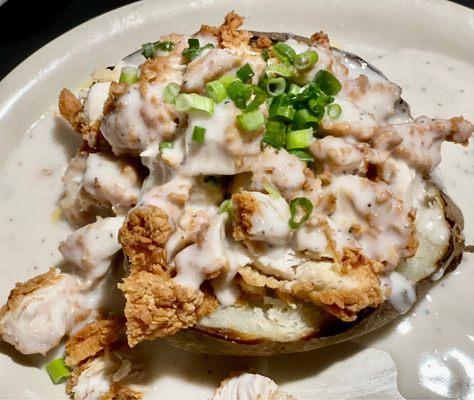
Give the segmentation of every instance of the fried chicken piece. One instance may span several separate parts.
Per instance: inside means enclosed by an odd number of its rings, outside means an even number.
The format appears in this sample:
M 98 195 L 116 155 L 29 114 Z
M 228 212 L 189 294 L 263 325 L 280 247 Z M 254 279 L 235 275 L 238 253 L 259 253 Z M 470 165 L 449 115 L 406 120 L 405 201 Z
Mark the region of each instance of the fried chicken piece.
M 329 38 L 327 34 L 322 31 L 320 31 L 311 35 L 311 41 L 315 44 L 319 45 L 327 49 L 329 49 Z
M 220 48 L 229 48 L 233 49 L 248 46 L 250 38 L 253 37 L 251 33 L 247 31 L 238 29 L 244 22 L 244 18 L 240 16 L 233 11 L 232 11 L 226 15 L 223 23 L 218 27 L 206 25 L 202 25 L 198 34 L 217 36 Z
M 58 105 L 61 116 L 78 132 L 81 132 L 84 123 L 82 115 L 83 110 L 83 106 L 80 100 L 68 89 L 64 88 L 60 93 Z
M 384 300 L 377 273 L 385 269 L 383 265 L 377 261 L 368 259 L 359 253 L 346 250 L 342 265 L 336 265 L 331 263 L 318 266 L 311 265 L 306 269 L 304 264 L 299 268 L 297 281 L 292 288 L 293 295 L 311 302 L 321 307 L 331 314 L 344 321 L 350 322 L 356 319 L 358 312 L 368 307 L 378 307 Z
M 210 400 L 296 400 L 295 398 L 280 390 L 277 384 L 270 378 L 257 374 L 244 372 L 244 373 L 231 374 L 230 377 L 222 381 Z
M 16 349 L 24 354 L 45 353 L 60 343 L 61 339 L 72 331 L 75 325 L 87 317 L 93 310 L 84 308 L 83 301 L 80 297 L 81 283 L 77 277 L 62 273 L 57 268 L 53 268 L 49 271 L 22 283 L 17 283 L 14 289 L 10 293 L 7 303 L 0 311 L 0 337 L 5 341 L 13 345 Z
M 217 306 L 216 299 L 194 290 L 177 285 L 173 280 L 144 271 L 131 273 L 118 287 L 124 292 L 126 300 L 125 315 L 127 319 L 127 335 L 129 347 L 133 347 L 145 339 L 149 340 L 174 334 L 180 330 L 193 326 L 199 319 L 213 311 Z
M 156 274 L 160 274 L 167 270 L 166 261 L 166 252 L 163 248 L 167 241 L 171 233 L 171 228 L 167 214 L 158 207 L 148 205 L 138 207 L 131 211 L 128 216 L 119 233 L 119 241 L 122 245 L 124 251 L 129 258 L 133 271 L 148 271 Z
M 166 264 L 166 252 L 163 247 L 168 240 L 171 230 L 167 215 L 160 208 L 153 206 L 141 206 L 131 212 L 120 231 L 119 238 L 125 252 L 129 258 L 131 269 L 130 275 L 118 286 L 125 295 L 126 300 L 125 315 L 127 319 L 127 333 L 128 343 L 132 347 L 144 339 L 152 340 L 158 337 L 166 336 L 193 325 L 202 317 L 213 311 L 217 306 L 217 301 L 213 296 L 207 295 L 198 290 L 183 287 L 177 284 L 172 280 Z
M 69 367 L 73 367 L 107 349 L 114 343 L 118 341 L 121 336 L 125 333 L 125 325 L 122 317 L 110 317 L 94 321 L 79 331 L 66 342 L 66 352 L 67 356 L 65 362 Z
M 137 400 L 142 398 L 143 394 L 126 386 L 133 376 L 139 374 L 139 370 L 133 362 L 135 361 L 129 354 L 125 355 L 119 352 L 111 352 L 92 359 L 89 359 L 78 366 L 73 372 L 66 385 L 66 393 L 74 400 Z

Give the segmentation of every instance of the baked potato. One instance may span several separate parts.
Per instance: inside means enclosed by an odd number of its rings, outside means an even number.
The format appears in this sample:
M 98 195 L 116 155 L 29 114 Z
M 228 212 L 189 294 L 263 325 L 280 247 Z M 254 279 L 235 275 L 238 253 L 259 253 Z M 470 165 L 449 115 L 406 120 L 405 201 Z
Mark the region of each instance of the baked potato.
M 233 355 L 266 355 L 303 351 L 338 343 L 378 329 L 407 311 L 432 285 L 460 263 L 464 247 L 462 213 L 429 177 L 439 163 L 441 142 L 468 143 L 474 126 L 462 117 L 448 119 L 412 118 L 398 86 L 361 58 L 330 46 L 327 36 L 320 31 L 309 38 L 281 33 L 263 33 L 240 30 L 243 19 L 231 12 L 220 27 L 203 26 L 195 35 L 167 34 L 112 67 L 95 72 L 88 87 L 77 96 L 65 88 L 59 96 L 59 112 L 82 137 L 82 145 L 63 176 L 65 192 L 60 204 L 64 217 L 79 228 L 62 243 L 59 249 L 72 270 L 67 273 L 54 269 L 15 287 L 0 314 L 0 336 L 25 354 L 45 353 L 77 330 L 77 323 L 99 319 L 102 305 L 100 288 L 110 284 L 110 266 L 116 253 L 126 256 L 119 287 L 126 302 L 111 312 L 125 317 L 114 321 L 125 329 L 128 347 L 159 338 L 188 351 Z M 93 345 L 71 364 L 84 366 L 118 337 L 108 340 L 99 323 L 69 341 Z M 67 346 L 69 360 L 75 358 Z

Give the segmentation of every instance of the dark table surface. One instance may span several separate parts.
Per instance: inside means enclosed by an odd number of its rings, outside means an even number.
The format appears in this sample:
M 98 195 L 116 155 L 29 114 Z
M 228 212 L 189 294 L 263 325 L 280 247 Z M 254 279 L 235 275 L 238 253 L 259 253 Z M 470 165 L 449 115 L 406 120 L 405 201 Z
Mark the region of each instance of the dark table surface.
M 26 58 L 44 45 L 63 33 L 92 18 L 113 9 L 134 2 L 129 0 L 9 0 L 0 7 L 0 80 Z M 474 0 L 458 0 L 454 2 L 473 8 Z

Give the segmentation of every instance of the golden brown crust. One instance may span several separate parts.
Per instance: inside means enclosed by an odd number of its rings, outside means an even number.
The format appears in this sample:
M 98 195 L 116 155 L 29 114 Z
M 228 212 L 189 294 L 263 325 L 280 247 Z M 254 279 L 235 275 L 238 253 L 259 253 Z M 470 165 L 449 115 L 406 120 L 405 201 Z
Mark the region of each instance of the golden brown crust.
M 253 34 L 247 31 L 238 29 L 244 22 L 244 18 L 232 11 L 226 15 L 223 24 L 217 27 L 206 25 L 202 25 L 198 33 L 205 35 L 215 36 L 218 39 L 220 48 L 236 48 L 248 46 L 250 40 Z
M 127 319 L 127 335 L 129 346 L 133 347 L 145 339 L 152 340 L 158 337 L 167 336 L 194 325 L 200 318 L 214 310 L 217 305 L 215 298 L 206 296 L 201 292 L 176 285 L 173 280 L 144 271 L 131 273 L 118 287 L 124 292 L 126 300 L 125 315 Z
M 321 31 L 313 34 L 310 39 L 312 43 L 317 44 L 326 48 L 329 49 L 329 38 L 327 34 L 322 31 Z
M 234 214 L 235 218 L 234 223 L 234 229 L 233 236 L 235 240 L 243 240 L 248 237 L 249 231 L 252 227 L 252 216 L 255 212 L 257 208 L 257 203 L 254 197 L 250 193 L 246 192 L 238 193 L 232 195 L 232 200 L 234 208 Z
M 67 356 L 65 361 L 68 366 L 75 366 L 87 359 L 95 356 L 106 349 L 112 344 L 118 341 L 125 330 L 124 321 L 122 317 L 109 317 L 91 323 L 79 331 L 66 342 L 66 352 Z
M 119 240 L 123 248 L 127 255 L 132 256 L 142 252 L 152 252 L 161 247 L 166 243 L 171 233 L 171 229 L 167 214 L 159 208 L 155 206 L 148 205 L 138 207 L 129 213 L 127 219 L 119 233 Z
M 103 111 L 104 115 L 106 115 L 115 109 L 115 102 L 117 98 L 124 94 L 127 90 L 128 86 L 126 83 L 112 82 L 111 83 L 107 99 L 105 103 L 104 104 Z
M 22 283 L 18 282 L 15 284 L 15 288 L 11 290 L 3 313 L 14 310 L 20 305 L 24 298 L 28 296 L 32 293 L 41 288 L 51 285 L 59 279 L 58 272 L 57 268 L 52 268 L 47 272 L 39 275 L 32 278 L 27 281 Z
M 58 105 L 61 116 L 68 121 L 71 126 L 78 132 L 81 132 L 82 128 L 84 124 L 82 114 L 83 110 L 83 106 L 79 99 L 68 89 L 64 88 L 61 92 L 59 96 L 59 100 Z
M 100 400 L 139 400 L 143 398 L 143 393 L 130 389 L 129 387 L 118 384 L 114 384 L 110 389 L 105 395 L 101 396 Z
M 343 321 L 348 322 L 356 320 L 358 312 L 368 307 L 376 307 L 384 302 L 384 300 L 378 277 L 378 273 L 384 268 L 382 264 L 374 260 L 367 259 L 362 254 L 349 251 L 345 251 L 342 266 L 335 266 L 335 271 L 339 270 L 338 274 L 341 278 L 341 282 L 348 279 L 355 284 L 344 286 L 344 283 L 340 286 L 325 285 L 321 287 L 319 282 L 316 283 L 310 280 L 299 282 L 297 281 L 292 290 L 293 295 L 308 301 L 312 302 Z
M 268 36 L 262 35 L 264 36 L 260 36 L 256 41 L 256 46 L 261 49 L 263 49 L 268 48 L 272 46 L 272 42 L 270 38 Z

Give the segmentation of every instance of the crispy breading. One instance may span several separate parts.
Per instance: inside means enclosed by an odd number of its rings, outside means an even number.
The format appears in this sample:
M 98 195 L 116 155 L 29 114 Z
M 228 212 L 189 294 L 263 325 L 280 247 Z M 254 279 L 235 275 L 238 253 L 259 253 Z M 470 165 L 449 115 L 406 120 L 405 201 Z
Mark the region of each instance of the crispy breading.
M 61 116 L 67 120 L 74 130 L 81 132 L 82 127 L 84 124 L 82 112 L 83 112 L 83 106 L 79 99 L 68 89 L 64 88 L 61 92 L 59 96 L 58 106 Z
M 320 45 L 326 48 L 327 49 L 329 49 L 329 38 L 327 34 L 322 31 L 318 32 L 317 32 L 311 35 L 311 41 L 316 44 Z
M 384 265 L 376 261 L 368 259 L 358 252 L 346 249 L 341 264 L 334 263 L 329 274 L 316 268 L 311 274 L 305 274 L 293 281 L 280 280 L 272 276 L 268 276 L 250 267 L 245 267 L 238 271 L 244 284 L 240 285 L 247 291 L 253 294 L 265 294 L 264 288 L 273 289 L 281 299 L 285 299 L 285 295 L 299 298 L 313 303 L 340 319 L 347 322 L 355 320 L 358 312 L 368 307 L 378 307 L 384 300 L 377 274 L 384 269 Z
M 129 347 L 133 347 L 145 339 L 149 340 L 174 334 L 180 330 L 193 326 L 199 319 L 213 311 L 217 306 L 217 300 L 211 296 L 204 295 L 201 291 L 197 291 L 177 285 L 172 279 L 167 279 L 163 276 L 158 276 L 147 271 L 133 272 L 118 286 L 123 292 L 126 299 L 125 315 L 127 319 L 127 335 Z
M 114 384 L 108 392 L 99 399 L 102 400 L 139 400 L 143 398 L 143 393 L 130 389 L 129 387 L 118 384 Z
M 128 256 L 133 256 L 139 253 L 148 252 L 152 252 L 161 247 L 167 242 L 171 232 L 171 228 L 167 214 L 158 207 L 150 205 L 137 207 L 129 213 L 127 219 L 124 224 L 119 233 L 119 240 L 122 245 L 125 252 Z
M 168 56 L 157 56 L 159 57 L 149 58 L 143 63 L 140 68 L 140 82 L 147 83 L 164 82 L 168 79 L 169 72 L 174 70 L 174 68 L 170 66 L 170 60 Z
M 115 103 L 116 99 L 122 95 L 127 91 L 128 85 L 125 83 L 121 83 L 113 81 L 110 85 L 107 99 L 104 104 L 103 108 L 103 112 L 104 116 L 111 112 L 111 111 L 115 109 Z
M 126 386 L 119 383 L 114 383 L 107 392 L 98 399 L 96 400 L 138 400 L 144 396 L 141 392 L 135 391 Z M 74 397 L 74 388 L 77 384 L 80 376 L 90 365 L 94 360 L 93 358 L 89 358 L 89 359 L 82 363 L 76 368 L 72 372 L 71 376 L 69 378 L 66 383 L 66 392 L 72 400 Z
M 34 277 L 23 283 L 17 282 L 14 287 L 11 291 L 8 297 L 7 303 L 2 310 L 2 315 L 8 311 L 12 311 L 16 309 L 22 302 L 24 298 L 28 296 L 37 290 L 44 287 L 51 285 L 59 279 L 60 279 L 59 270 L 53 267 L 47 272 Z
M 71 367 L 77 365 L 87 359 L 96 356 L 97 354 L 110 347 L 111 344 L 117 342 L 122 334 L 126 331 L 123 317 L 109 317 L 92 322 L 78 332 L 67 341 L 66 346 L 66 357 L 65 361 L 67 365 Z
M 248 233 L 252 226 L 252 216 L 255 212 L 257 208 L 257 203 L 255 199 L 251 194 L 247 192 L 237 193 L 232 195 L 232 199 L 234 210 L 234 229 L 233 236 L 235 240 L 243 240 L 248 237 Z
M 226 15 L 223 24 L 217 27 L 206 25 L 202 25 L 198 33 L 206 35 L 211 35 L 217 37 L 220 48 L 238 48 L 248 46 L 250 40 L 252 36 L 250 32 L 238 29 L 244 22 L 244 18 L 240 16 L 233 11 L 232 11 Z
M 272 42 L 271 39 L 266 36 L 261 36 L 257 39 L 256 43 L 257 47 L 261 49 L 263 49 L 268 48 L 272 46 Z

